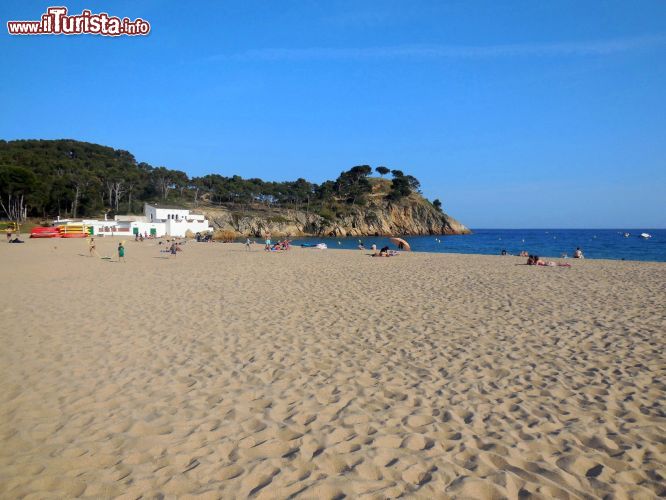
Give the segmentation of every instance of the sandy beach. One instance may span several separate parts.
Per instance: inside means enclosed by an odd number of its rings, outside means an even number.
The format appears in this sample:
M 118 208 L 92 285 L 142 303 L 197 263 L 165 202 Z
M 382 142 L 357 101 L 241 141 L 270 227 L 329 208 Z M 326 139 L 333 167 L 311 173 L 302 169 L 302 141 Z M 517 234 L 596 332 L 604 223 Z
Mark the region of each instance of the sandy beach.
M 117 239 L 98 239 L 98 252 L 112 261 L 88 257 L 86 240 L 31 240 L 23 245 L 0 244 L 2 333 L 0 359 L 0 497 L 5 498 L 177 498 L 396 498 L 655 498 L 666 493 L 666 383 L 666 264 L 611 261 L 571 261 L 573 268 L 539 268 L 522 265 L 525 258 L 415 253 L 380 259 L 367 257 L 363 252 L 301 249 L 279 254 L 264 253 L 258 244 L 251 253 L 239 244 L 185 244 L 185 250 L 170 260 L 154 242 L 127 242 L 127 263 L 115 263 Z

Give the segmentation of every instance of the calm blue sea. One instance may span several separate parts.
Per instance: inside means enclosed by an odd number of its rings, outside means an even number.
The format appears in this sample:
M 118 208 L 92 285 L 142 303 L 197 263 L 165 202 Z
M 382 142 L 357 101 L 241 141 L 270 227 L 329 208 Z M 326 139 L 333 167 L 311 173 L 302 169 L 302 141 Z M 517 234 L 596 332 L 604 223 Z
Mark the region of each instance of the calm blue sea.
M 617 259 L 666 262 L 666 230 L 662 229 L 531 229 L 527 230 L 513 229 L 504 230 L 492 229 L 477 229 L 472 235 L 456 236 L 427 236 L 405 237 L 413 251 L 432 252 L 499 255 L 503 249 L 512 254 L 517 254 L 522 250 L 541 256 L 558 257 L 564 253 L 571 257 L 576 247 L 581 247 L 586 258 L 595 259 Z M 324 242 L 331 248 L 357 249 L 360 238 L 368 249 L 374 243 L 379 247 L 389 244 L 387 237 L 354 237 L 350 238 L 302 238 L 294 240 L 294 244 Z M 643 232 L 651 234 L 653 238 L 646 240 L 638 237 Z M 624 233 L 629 233 L 630 237 L 624 237 Z

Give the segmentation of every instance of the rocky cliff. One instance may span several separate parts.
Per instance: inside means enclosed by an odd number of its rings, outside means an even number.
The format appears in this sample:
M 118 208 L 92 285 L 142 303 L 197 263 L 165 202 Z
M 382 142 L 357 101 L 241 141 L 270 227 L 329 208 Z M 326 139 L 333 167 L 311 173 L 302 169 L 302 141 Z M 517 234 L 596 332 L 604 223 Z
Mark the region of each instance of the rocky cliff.
M 451 217 L 437 210 L 423 198 L 415 194 L 397 202 L 381 199 L 372 200 L 366 207 L 354 206 L 346 209 L 343 213 L 329 213 L 327 217 L 307 211 L 300 210 L 257 208 L 241 211 L 218 207 L 199 207 L 216 229 L 232 230 L 240 235 L 259 237 L 269 232 L 275 236 L 359 236 L 382 235 L 435 235 L 466 234 L 471 232 L 468 228 Z

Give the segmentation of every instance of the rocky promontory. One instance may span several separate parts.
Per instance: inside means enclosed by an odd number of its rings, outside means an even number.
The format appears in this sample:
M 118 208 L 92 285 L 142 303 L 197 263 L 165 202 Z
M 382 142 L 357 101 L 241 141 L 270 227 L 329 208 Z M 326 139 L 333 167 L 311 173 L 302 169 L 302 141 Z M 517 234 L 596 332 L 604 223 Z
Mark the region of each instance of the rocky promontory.
M 243 236 L 259 237 L 269 232 L 276 236 L 340 236 L 409 235 L 444 235 L 467 234 L 471 232 L 467 227 L 445 213 L 440 211 L 417 193 L 397 201 L 392 201 L 380 196 L 371 199 L 365 207 L 354 206 L 340 212 L 331 212 L 323 215 L 306 210 L 280 209 L 261 207 L 255 207 L 245 210 L 212 206 L 198 207 L 209 219 L 215 228 L 235 232 Z

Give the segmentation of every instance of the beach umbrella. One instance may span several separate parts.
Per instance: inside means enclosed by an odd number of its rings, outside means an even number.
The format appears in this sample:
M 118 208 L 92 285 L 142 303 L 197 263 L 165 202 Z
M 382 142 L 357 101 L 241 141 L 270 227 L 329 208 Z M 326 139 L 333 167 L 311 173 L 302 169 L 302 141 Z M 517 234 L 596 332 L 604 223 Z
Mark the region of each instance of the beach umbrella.
M 409 244 L 403 239 L 395 237 L 389 238 L 390 243 L 391 242 L 400 248 L 400 246 L 401 248 L 407 251 L 411 251 L 411 248 Z

